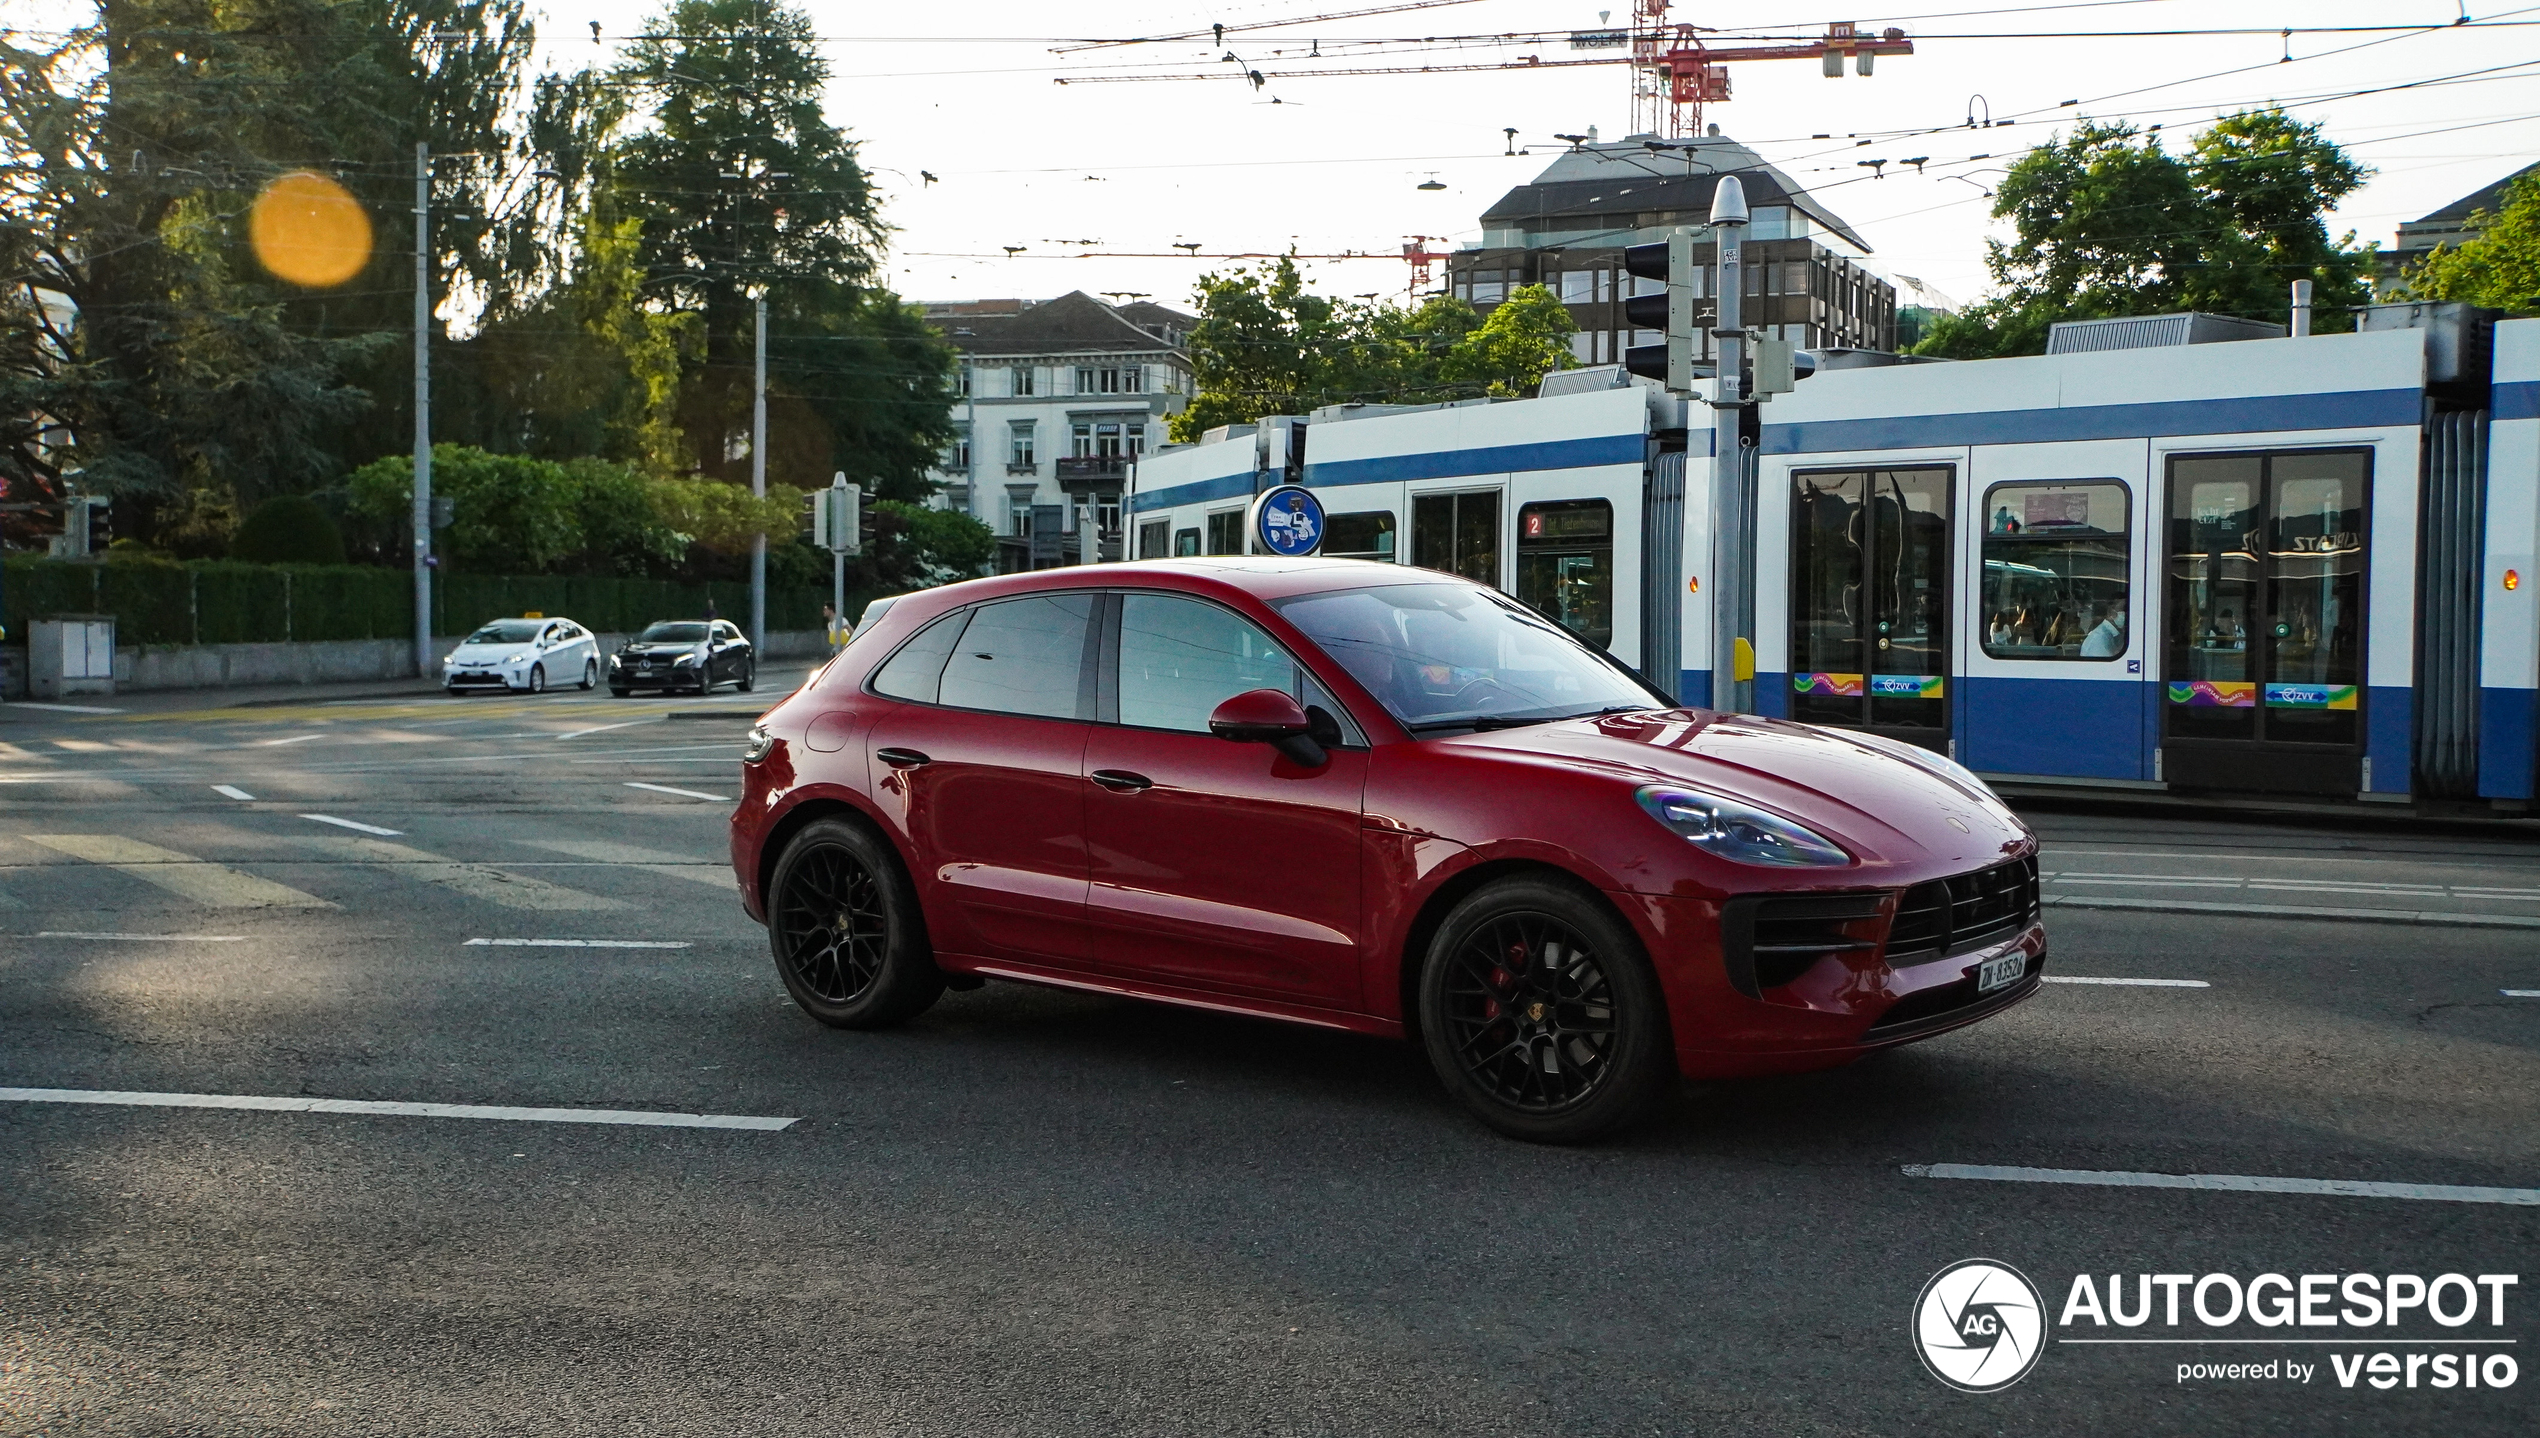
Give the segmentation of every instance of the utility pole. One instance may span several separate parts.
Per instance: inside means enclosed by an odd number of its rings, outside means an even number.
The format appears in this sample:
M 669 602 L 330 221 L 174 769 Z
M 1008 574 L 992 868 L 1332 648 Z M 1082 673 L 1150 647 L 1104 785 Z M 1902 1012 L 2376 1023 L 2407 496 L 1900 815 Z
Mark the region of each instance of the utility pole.
M 1752 712 L 1755 559 L 1754 554 L 1755 503 L 1745 439 L 1747 401 L 1744 382 L 1742 234 L 1751 217 L 1740 180 L 1731 174 L 1718 180 L 1709 217 L 1717 247 L 1718 293 L 1714 336 L 1717 342 L 1716 396 L 1713 401 L 1715 531 L 1712 570 L 1715 577 L 1712 708 L 1726 712 Z
M 763 296 L 756 301 L 755 367 L 752 450 L 752 489 L 754 497 L 763 500 L 766 492 L 767 409 L 766 404 L 767 304 Z M 751 564 L 751 636 L 754 653 L 763 654 L 765 648 L 766 568 L 767 535 L 763 531 L 753 536 Z
M 432 678 L 432 617 L 430 355 L 431 296 L 428 218 L 431 166 L 428 142 L 416 143 L 414 226 L 414 441 L 412 499 L 412 541 L 415 593 L 415 659 L 419 677 Z

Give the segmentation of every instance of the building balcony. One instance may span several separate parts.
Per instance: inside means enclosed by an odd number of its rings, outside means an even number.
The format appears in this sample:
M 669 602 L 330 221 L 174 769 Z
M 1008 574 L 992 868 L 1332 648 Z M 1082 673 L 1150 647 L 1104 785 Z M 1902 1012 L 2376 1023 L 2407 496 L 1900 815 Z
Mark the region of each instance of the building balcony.
M 1116 486 L 1125 483 L 1130 461 L 1126 456 L 1059 457 L 1055 462 L 1057 479 L 1062 487 L 1072 488 L 1096 486 L 1107 484 Z

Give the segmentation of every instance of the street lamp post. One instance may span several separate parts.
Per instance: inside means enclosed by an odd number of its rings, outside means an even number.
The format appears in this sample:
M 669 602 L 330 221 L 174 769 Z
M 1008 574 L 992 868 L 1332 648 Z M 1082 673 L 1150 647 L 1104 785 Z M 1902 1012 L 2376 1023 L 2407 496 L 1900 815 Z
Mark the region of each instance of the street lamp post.
M 767 302 L 763 295 L 756 302 L 755 354 L 751 481 L 754 498 L 764 500 L 766 489 L 767 401 Z M 765 620 L 767 535 L 762 531 L 753 536 L 751 559 L 751 635 L 754 654 L 764 655 L 766 644 Z
M 429 351 L 431 314 L 428 215 L 431 168 L 428 142 L 418 141 L 415 148 L 414 263 L 414 441 L 411 515 L 415 606 L 415 660 L 419 677 L 432 677 L 431 449 Z

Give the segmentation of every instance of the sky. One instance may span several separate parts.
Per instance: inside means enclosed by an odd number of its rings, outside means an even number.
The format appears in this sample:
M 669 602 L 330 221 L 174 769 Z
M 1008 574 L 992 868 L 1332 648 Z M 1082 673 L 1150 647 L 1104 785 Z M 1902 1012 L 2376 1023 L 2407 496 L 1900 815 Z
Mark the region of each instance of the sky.
M 1631 126 L 1625 66 L 1279 79 L 1281 68 L 1584 59 L 1563 37 L 1623 22 L 1631 0 L 1461 0 L 1352 19 L 1246 28 L 1406 0 L 1078 0 L 968 0 L 958 5 L 796 0 L 814 18 L 832 74 L 828 114 L 858 142 L 894 230 L 885 281 L 910 299 L 1047 298 L 1075 288 L 1189 305 L 1195 279 L 1249 251 L 1374 257 L 1308 261 L 1309 282 L 1326 293 L 1405 296 L 1411 276 L 1400 250 L 1415 235 L 1437 249 L 1474 242 L 1482 209 L 1544 167 L 1565 132 L 1620 138 Z M 1881 58 L 1872 76 L 1827 79 L 1810 59 L 1733 64 L 1734 98 L 1703 116 L 1802 182 L 1871 242 L 1871 265 L 1963 303 L 1986 290 L 1987 190 L 2009 159 L 2086 116 L 2162 125 L 2179 146 L 2219 114 L 2280 101 L 2376 171 L 2332 218 L 2332 229 L 2388 245 L 2397 222 L 2423 215 L 2540 157 L 2540 0 L 2488 10 L 2461 0 L 2045 0 L 1905 0 L 1891 12 L 1810 3 L 1676 4 L 1668 18 L 1733 36 L 1814 36 L 1833 19 L 1905 30 L 1917 53 Z M 605 59 L 664 8 L 657 0 L 550 0 L 538 6 L 541 65 L 567 70 Z M 1228 24 L 1224 46 L 1202 39 L 1084 48 L 1084 42 L 1182 34 Z M 1219 78 L 1127 83 L 1097 79 L 1125 73 Z M 1249 68 L 1271 77 L 1261 91 L 1231 77 Z
M 1372 252 L 1377 258 L 1309 263 L 1310 281 L 1331 294 L 1407 294 L 1402 244 L 1415 234 L 1472 244 L 1483 208 L 1542 169 L 1566 132 L 1621 137 L 1631 120 L 1626 67 L 1277 79 L 1279 66 L 1326 66 L 1370 40 L 1556 32 L 1514 44 L 1442 44 L 1349 66 L 1574 59 L 1561 34 L 1622 22 L 1631 0 L 1478 0 L 1189 41 L 1063 50 L 1076 40 L 1162 35 L 1369 8 L 1387 0 L 1247 0 L 1215 6 L 1169 0 L 881 6 L 868 0 L 809 0 L 833 72 L 829 115 L 859 140 L 895 228 L 888 283 L 924 301 L 1116 291 L 1187 306 L 1196 277 L 1243 251 Z M 1871 241 L 1874 266 L 1963 302 L 1984 292 L 1988 188 L 2002 163 L 2083 115 L 2159 124 L 2182 145 L 2204 123 L 2236 109 L 2281 101 L 2376 170 L 2333 218 L 2333 228 L 2388 245 L 2395 228 L 2540 157 L 2540 4 L 2487 11 L 2449 0 L 2108 0 L 2015 6 L 1996 0 L 1908 0 L 1890 13 L 1822 4 L 1675 5 L 1669 20 L 1738 35 L 1821 35 L 1829 19 L 1905 29 L 1917 53 L 1883 58 L 1869 77 L 1824 78 L 1814 60 L 1734 64 L 1734 98 L 1703 116 L 1807 185 Z M 544 9 L 558 64 L 591 56 L 590 20 L 608 37 L 637 31 L 656 6 L 569 0 Z M 1273 77 L 1262 91 L 1232 79 L 1093 84 L 1096 73 L 1223 74 L 1251 67 Z M 1876 179 L 1860 160 L 1931 157 L 1922 175 L 1893 162 Z M 2410 32 L 2277 33 L 2388 24 L 2438 27 Z M 2118 37 L 2071 32 L 2185 30 L 2260 33 Z

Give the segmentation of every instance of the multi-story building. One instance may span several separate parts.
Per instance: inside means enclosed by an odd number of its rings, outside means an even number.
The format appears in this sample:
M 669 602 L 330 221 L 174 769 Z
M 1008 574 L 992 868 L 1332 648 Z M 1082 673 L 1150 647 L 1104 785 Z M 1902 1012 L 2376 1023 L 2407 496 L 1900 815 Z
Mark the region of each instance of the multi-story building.
M 935 473 L 945 506 L 973 514 L 998 532 L 998 571 L 1011 572 L 1076 562 L 1084 552 L 1077 511 L 1091 508 L 1100 556 L 1117 560 L 1121 553 L 1121 495 L 1131 459 L 1164 442 L 1165 420 L 1188 404 L 1192 367 L 1185 346 L 1196 317 L 1147 301 L 1116 306 L 1079 291 L 1046 301 L 1013 299 L 927 304 L 928 318 L 963 357 L 957 439 Z
M 2395 244 L 2377 255 L 2377 280 L 2382 299 L 2394 298 L 2401 288 L 2405 270 L 2422 261 L 2438 245 L 2458 246 L 2478 235 L 2484 224 L 2472 225 L 2473 216 L 2492 216 L 2503 210 L 2505 191 L 2516 182 L 2540 174 L 2540 162 L 2505 176 L 2425 216 L 2398 225 Z
M 1896 341 L 1896 288 L 1862 263 L 1871 248 L 1850 226 L 1753 151 L 1716 134 L 1653 149 L 1654 137 L 1575 145 L 1530 182 L 1511 190 L 1484 213 L 1482 239 L 1448 257 L 1449 287 L 1485 313 L 1519 285 L 1543 284 L 1565 301 L 1574 322 L 1573 353 L 1581 364 L 1617 363 L 1628 346 L 1663 342 L 1658 330 L 1635 331 L 1622 316 L 1623 299 L 1664 290 L 1660 282 L 1634 279 L 1621 269 L 1624 246 L 1667 239 L 1678 227 L 1694 227 L 1706 310 L 1716 303 L 1717 264 L 1707 222 L 1718 175 L 1738 174 L 1753 216 L 1743 243 L 1744 325 L 1809 350 L 1844 348 L 1893 349 Z

